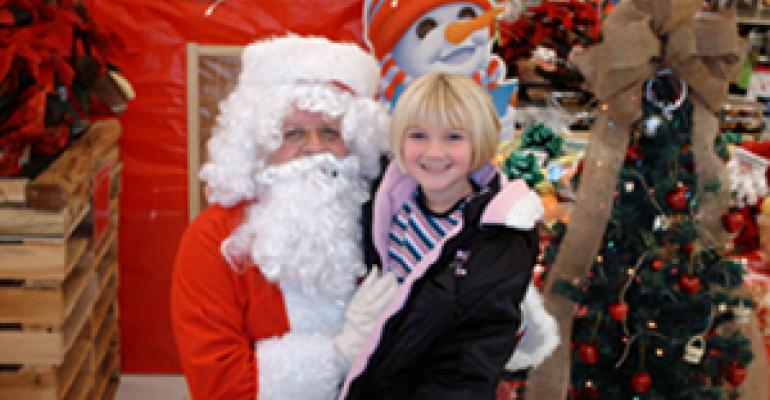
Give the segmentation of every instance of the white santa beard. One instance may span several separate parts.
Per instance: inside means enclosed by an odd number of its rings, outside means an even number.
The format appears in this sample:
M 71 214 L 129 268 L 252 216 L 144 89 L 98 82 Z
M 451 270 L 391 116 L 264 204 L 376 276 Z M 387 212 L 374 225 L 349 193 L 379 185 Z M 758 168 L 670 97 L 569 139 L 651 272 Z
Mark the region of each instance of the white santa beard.
M 346 303 L 355 286 L 355 278 L 365 272 L 361 248 L 361 205 L 369 198 L 365 182 L 359 173 L 359 161 L 355 154 L 340 160 L 329 154 L 324 153 L 305 157 L 267 168 L 255 178 L 260 190 L 259 200 L 247 209 L 244 221 L 222 245 L 222 251 L 230 263 L 248 254 L 269 281 L 280 283 L 282 287 L 294 287 L 309 295 L 323 294 L 341 306 Z

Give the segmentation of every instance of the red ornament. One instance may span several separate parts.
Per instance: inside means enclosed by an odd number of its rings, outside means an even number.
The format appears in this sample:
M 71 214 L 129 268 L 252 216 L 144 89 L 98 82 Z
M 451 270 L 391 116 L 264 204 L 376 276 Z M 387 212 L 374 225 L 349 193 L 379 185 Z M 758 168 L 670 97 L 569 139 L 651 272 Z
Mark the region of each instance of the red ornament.
M 651 264 L 651 268 L 656 271 L 663 269 L 664 265 L 665 265 L 663 261 L 658 259 L 655 259 Z
M 746 222 L 743 213 L 735 211 L 732 211 L 722 216 L 722 222 L 727 232 L 731 233 L 735 233 L 742 229 Z
M 665 198 L 666 204 L 672 209 L 676 211 L 683 211 L 687 206 L 688 200 L 685 189 L 682 187 L 680 187 L 675 190 L 667 194 Z
M 698 277 L 688 273 L 689 274 L 684 274 L 680 276 L 679 281 L 682 291 L 689 294 L 694 294 L 698 292 L 702 289 L 701 281 Z
M 727 380 L 732 386 L 736 387 L 740 385 L 745 379 L 747 375 L 746 369 L 740 365 L 737 361 L 732 361 L 728 363 L 726 377 Z
M 622 322 L 626 320 L 628 313 L 629 309 L 629 305 L 626 303 L 614 303 L 609 306 L 609 311 L 610 317 L 614 320 L 618 322 Z
M 642 155 L 640 146 L 636 145 L 632 145 L 627 148 L 626 157 L 626 161 L 632 163 L 642 160 L 643 156 Z
M 638 372 L 631 377 L 630 383 L 632 388 L 635 393 L 639 394 L 643 394 L 647 392 L 650 388 L 652 384 L 652 380 L 650 376 L 647 372 Z
M 598 361 L 598 347 L 594 344 L 581 344 L 578 350 L 581 362 L 586 365 L 595 365 Z

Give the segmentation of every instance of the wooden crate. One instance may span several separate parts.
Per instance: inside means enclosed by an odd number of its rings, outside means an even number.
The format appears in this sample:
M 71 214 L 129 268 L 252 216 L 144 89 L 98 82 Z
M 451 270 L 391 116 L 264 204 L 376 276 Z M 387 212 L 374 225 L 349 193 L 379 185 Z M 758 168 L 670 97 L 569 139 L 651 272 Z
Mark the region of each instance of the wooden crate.
M 83 236 L 71 236 L 72 230 L 59 237 L 13 236 L 7 235 L 0 237 L 0 279 L 11 279 L 15 278 L 32 279 L 44 279 L 61 280 L 65 278 L 78 261 L 82 253 L 84 242 L 80 240 Z M 86 215 L 87 209 L 84 209 L 79 217 L 72 224 L 79 224 Z
M 0 287 L 0 299 L 10 300 L 0 305 L 0 364 L 29 363 L 43 364 L 47 363 L 60 364 L 64 356 L 82 329 L 91 330 L 90 325 L 94 308 L 102 295 L 104 282 L 97 272 L 108 251 L 116 246 L 117 233 L 113 231 L 97 248 L 91 249 L 81 258 L 80 264 L 63 282 L 45 281 L 42 286 L 36 281 L 11 281 L 18 286 Z
M 115 119 L 95 122 L 85 135 L 63 153 L 34 179 L 0 179 L 0 399 L 111 399 L 115 395 L 119 373 L 119 338 L 116 301 L 118 282 L 117 251 L 117 232 L 121 167 L 117 145 L 121 127 Z
M 24 204 L 26 196 L 25 193 L 26 187 L 30 179 L 28 178 L 4 178 L 0 184 L 0 204 Z
M 58 210 L 75 206 L 79 201 L 87 202 L 90 195 L 91 179 L 95 170 L 106 160 L 117 159 L 118 155 L 116 145 L 120 135 L 120 123 L 116 120 L 96 121 L 82 137 L 56 159 L 46 170 L 36 177 L 26 186 L 25 195 L 25 201 L 28 206 L 35 209 Z
M 90 391 L 92 385 L 89 381 L 90 372 L 94 368 L 92 364 L 93 343 L 88 338 L 83 330 L 84 335 L 81 335 L 66 355 L 63 362 L 59 365 L 19 365 L 11 366 L 7 365 L 0 369 L 0 399 L 29 400 L 54 400 L 84 398 L 83 391 Z
M 98 335 L 94 347 L 94 364 L 95 368 L 94 375 L 95 378 L 94 387 L 91 394 L 91 399 L 96 400 L 102 400 L 114 398 L 114 390 L 119 382 L 120 372 L 119 335 L 117 324 L 116 314 L 111 313 L 105 320 L 103 326 Z

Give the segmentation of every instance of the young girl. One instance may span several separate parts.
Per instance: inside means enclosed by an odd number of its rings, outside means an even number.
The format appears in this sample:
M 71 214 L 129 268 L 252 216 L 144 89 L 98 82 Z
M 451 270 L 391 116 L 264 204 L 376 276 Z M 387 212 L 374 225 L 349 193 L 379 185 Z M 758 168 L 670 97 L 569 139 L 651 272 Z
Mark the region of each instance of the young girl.
M 521 319 L 520 306 L 527 290 L 538 251 L 538 239 L 534 228 L 543 211 L 539 199 L 523 181 L 510 182 L 490 163 L 499 141 L 500 122 L 488 95 L 471 79 L 457 75 L 429 74 L 415 80 L 402 95 L 394 109 L 390 134 L 395 160 L 386 170 L 365 219 L 371 218 L 371 226 L 365 226 L 367 263 L 395 272 L 401 285 L 400 293 L 380 318 L 380 323 L 355 361 L 343 387 L 341 399 L 492 399 L 504 366 L 513 352 Z

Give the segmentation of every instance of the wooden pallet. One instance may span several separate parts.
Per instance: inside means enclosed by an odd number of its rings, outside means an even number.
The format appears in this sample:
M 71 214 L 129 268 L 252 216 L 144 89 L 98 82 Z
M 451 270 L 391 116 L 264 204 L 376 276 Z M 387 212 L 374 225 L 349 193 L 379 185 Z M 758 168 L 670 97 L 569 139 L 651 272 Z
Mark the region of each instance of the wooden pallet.
M 116 319 L 111 317 L 105 320 L 104 329 L 101 331 L 94 348 L 94 357 L 96 370 L 94 372 L 95 381 L 93 390 L 91 394 L 91 399 L 96 400 L 112 399 L 115 392 L 111 390 L 111 386 L 117 386 L 120 376 L 119 336 Z
M 117 159 L 117 142 L 120 136 L 120 123 L 116 120 L 104 120 L 95 122 L 83 136 L 63 153 L 39 175 L 26 186 L 26 204 L 32 208 L 50 210 L 60 210 L 69 206 L 75 201 L 82 198 L 87 200 L 90 195 L 91 178 L 96 170 L 104 162 L 111 159 Z
M 82 203 L 80 209 L 74 212 L 69 208 L 56 211 L 37 210 L 20 205 L 0 207 L 0 235 L 14 237 L 22 236 L 41 237 L 67 237 L 80 222 L 89 210 L 87 203 Z
M 106 166 L 112 168 L 110 198 L 116 197 L 120 187 L 120 165 L 117 141 L 120 135 L 120 123 L 116 120 L 104 120 L 93 123 L 89 130 L 70 147 L 60 154 L 46 169 L 33 179 L 25 178 L 0 178 L 0 236 L 19 236 L 66 237 L 89 202 L 94 178 L 98 171 Z
M 94 305 L 99 301 L 105 284 L 97 272 L 109 250 L 114 248 L 117 238 L 117 232 L 113 231 L 98 248 L 89 250 L 81 259 L 80 265 L 60 284 L 54 281 L 12 281 L 16 286 L 0 288 L 0 299 L 6 298 L 12 301 L 0 307 L 0 364 L 28 363 L 45 364 L 60 364 L 63 360 L 64 355 L 72 345 L 76 336 L 85 328 L 91 334 L 89 325 L 93 314 Z M 20 299 L 31 302 L 27 304 L 17 301 Z
M 117 239 L 121 164 L 117 145 L 120 129 L 117 119 L 95 122 L 88 132 L 62 154 L 38 176 L 31 179 L 0 178 L 0 399 L 27 399 L 64 400 L 112 399 L 115 394 L 119 377 L 119 333 L 116 301 L 118 284 Z
M 79 261 L 77 256 L 82 245 L 80 238 L 69 240 L 64 238 L 50 239 L 20 238 L 15 240 L 7 240 L 0 242 L 0 271 L 6 275 L 16 274 L 30 276 L 27 271 L 43 274 L 47 272 L 53 274 L 58 273 L 58 278 L 64 278 L 71 271 L 67 270 Z
M 29 400 L 54 400 L 84 398 L 83 391 L 92 388 L 88 381 L 89 373 L 93 368 L 91 355 L 93 351 L 93 343 L 89 341 L 86 335 L 81 335 L 66 355 L 63 362 L 59 365 L 4 365 L 0 371 L 0 399 Z
M 86 251 L 86 239 L 77 239 L 77 248 L 72 257 L 79 259 L 76 267 L 67 267 L 61 271 L 67 275 L 61 280 L 49 277 L 43 278 L 37 273 L 29 274 L 25 277 L 0 280 L 0 323 L 18 323 L 34 325 L 61 325 L 71 313 L 77 301 L 83 293 L 90 279 L 97 274 L 98 269 L 106 258 L 106 254 L 112 249 L 116 247 L 116 235 L 114 231 L 99 248 Z M 102 278 L 96 277 L 97 281 Z M 20 273 L 15 275 L 25 275 Z
M 26 187 L 30 180 L 29 178 L 3 178 L 0 184 L 0 204 L 24 204 L 26 196 L 25 193 Z
M 11 204 L 0 204 L 0 239 L 6 240 L 20 237 L 31 238 L 59 238 L 69 236 L 75 228 L 80 223 L 90 210 L 89 202 L 84 198 L 78 198 L 71 201 L 66 207 L 56 210 L 37 209 L 21 203 Z M 121 186 L 120 173 L 123 165 L 118 161 L 117 148 L 109 152 L 109 158 L 102 160 L 103 165 L 110 169 L 110 179 L 109 196 L 111 201 L 118 202 L 118 196 Z M 0 178 L 0 190 L 8 179 Z M 117 210 L 116 205 L 110 204 L 111 209 Z

